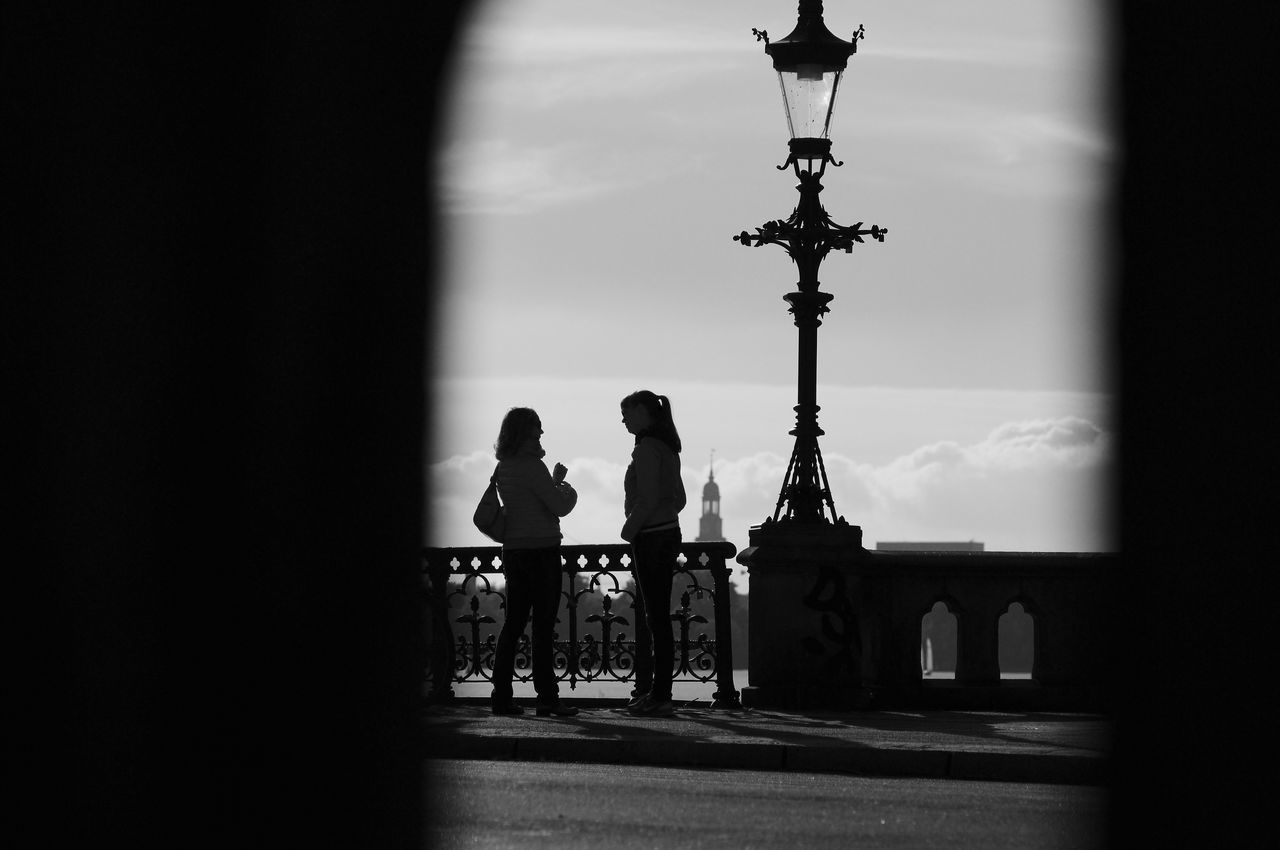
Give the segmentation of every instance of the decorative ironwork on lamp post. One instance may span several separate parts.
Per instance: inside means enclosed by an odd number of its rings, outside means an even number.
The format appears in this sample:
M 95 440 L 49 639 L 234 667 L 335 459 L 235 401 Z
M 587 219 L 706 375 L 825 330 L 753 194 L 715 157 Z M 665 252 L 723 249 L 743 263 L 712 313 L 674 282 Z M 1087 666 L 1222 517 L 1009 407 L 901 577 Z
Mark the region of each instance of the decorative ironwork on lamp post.
M 790 154 L 779 170 L 792 166 L 799 182 L 800 201 L 789 218 L 770 222 L 732 237 L 744 246 L 781 245 L 799 270 L 798 291 L 784 295 L 799 331 L 797 393 L 795 443 L 772 520 L 813 524 L 845 522 L 836 512 L 817 438 L 824 433 L 818 425 L 816 393 L 817 331 L 834 295 L 819 291 L 818 268 L 832 249 L 851 253 L 855 243 L 864 243 L 864 235 L 882 242 L 888 231 L 876 225 L 863 229 L 863 221 L 847 227 L 834 223 L 819 201 L 826 165 L 843 166 L 831 156 L 830 123 L 837 91 L 850 57 L 865 34 L 861 25 L 848 42 L 832 34 L 824 24 L 822 0 L 800 0 L 796 28 L 787 36 L 771 43 L 766 31 L 752 29 L 758 41 L 763 40 L 779 77 L 790 134 Z

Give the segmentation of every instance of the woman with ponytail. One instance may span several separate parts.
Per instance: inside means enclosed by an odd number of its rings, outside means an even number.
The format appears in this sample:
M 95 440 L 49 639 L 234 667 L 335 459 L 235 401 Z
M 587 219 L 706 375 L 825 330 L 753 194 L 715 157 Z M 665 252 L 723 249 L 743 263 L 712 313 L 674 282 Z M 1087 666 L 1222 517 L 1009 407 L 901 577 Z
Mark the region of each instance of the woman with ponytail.
M 620 536 L 632 545 L 632 570 L 635 578 L 642 615 L 649 634 L 652 653 L 638 652 L 636 670 L 638 692 L 626 711 L 641 716 L 672 716 L 672 680 L 675 656 L 669 612 L 674 573 L 682 541 L 678 515 L 687 502 L 680 472 L 681 441 L 672 418 L 670 401 L 645 389 L 626 396 L 621 403 L 622 421 L 627 431 L 636 437 L 625 479 L 624 523 Z

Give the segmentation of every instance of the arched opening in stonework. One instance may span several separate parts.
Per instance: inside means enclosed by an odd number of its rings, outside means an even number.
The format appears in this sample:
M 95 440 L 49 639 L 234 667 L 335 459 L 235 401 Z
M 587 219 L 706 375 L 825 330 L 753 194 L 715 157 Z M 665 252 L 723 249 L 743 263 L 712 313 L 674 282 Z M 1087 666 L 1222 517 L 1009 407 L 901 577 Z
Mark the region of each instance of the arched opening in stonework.
M 939 599 L 921 619 L 921 633 L 920 654 L 922 678 L 927 679 L 954 679 L 956 666 L 956 653 L 958 628 L 956 616 L 945 602 Z
M 1035 625 L 1034 618 L 1020 602 L 1012 602 L 998 620 L 998 661 L 1001 679 L 1031 679 L 1035 654 Z

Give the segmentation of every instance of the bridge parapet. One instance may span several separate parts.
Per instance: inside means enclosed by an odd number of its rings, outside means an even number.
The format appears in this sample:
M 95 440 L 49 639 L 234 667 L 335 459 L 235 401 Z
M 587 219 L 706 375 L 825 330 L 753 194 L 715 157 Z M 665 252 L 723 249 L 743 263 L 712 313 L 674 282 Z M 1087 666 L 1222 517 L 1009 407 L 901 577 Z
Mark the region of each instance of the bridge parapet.
M 671 618 L 677 630 L 677 681 L 709 683 L 715 707 L 844 708 L 1106 711 L 1122 649 L 1115 645 L 1121 555 L 1108 553 L 938 552 L 868 552 L 851 533 L 827 545 L 821 537 L 797 549 L 774 545 L 765 552 L 747 549 L 737 559 L 750 568 L 748 686 L 740 695 L 733 684 L 728 560 L 737 552 L 732 543 L 685 543 L 673 594 Z M 650 650 L 630 578 L 627 544 L 562 546 L 565 582 L 555 655 L 558 676 L 573 690 L 580 682 L 634 682 L 636 659 Z M 424 549 L 423 572 L 430 658 L 426 675 L 433 699 L 451 699 L 453 684 L 488 679 L 505 596 L 494 578 L 502 573 L 500 546 Z M 927 678 L 922 665 L 922 623 L 940 601 L 955 619 L 955 678 Z M 1029 674 L 1012 679 L 1000 669 L 1000 619 L 1017 603 L 1030 618 L 1032 639 Z M 517 676 L 528 678 L 528 635 L 520 643 Z
M 652 652 L 646 629 L 637 626 L 643 621 L 642 605 L 631 579 L 629 544 L 562 545 L 563 603 L 556 631 L 554 661 L 558 677 L 573 691 L 580 682 L 634 682 L 637 662 Z M 431 700 L 452 700 L 454 683 L 486 681 L 491 677 L 494 652 L 506 596 L 497 577 L 501 575 L 501 546 L 427 548 L 423 549 L 423 590 L 427 613 L 427 667 L 425 674 Z M 733 679 L 729 562 L 737 548 L 729 542 L 684 542 L 674 582 L 670 617 L 676 628 L 676 681 L 714 684 L 712 708 L 741 707 Z M 518 642 L 516 678 L 522 682 L 531 679 L 528 633 Z
M 745 704 L 780 707 L 844 707 L 1106 711 L 1118 649 L 1114 644 L 1120 555 L 1107 553 L 935 552 L 884 552 L 861 549 L 825 559 L 788 558 L 786 549 L 775 546 L 763 557 L 749 549 L 738 558 L 751 568 L 750 685 L 742 694 Z M 927 679 L 922 668 L 922 621 L 940 601 L 956 619 L 954 679 Z M 1002 676 L 999 660 L 999 621 L 1016 602 L 1031 619 L 1033 642 L 1029 677 Z M 755 599 L 756 587 L 767 591 Z

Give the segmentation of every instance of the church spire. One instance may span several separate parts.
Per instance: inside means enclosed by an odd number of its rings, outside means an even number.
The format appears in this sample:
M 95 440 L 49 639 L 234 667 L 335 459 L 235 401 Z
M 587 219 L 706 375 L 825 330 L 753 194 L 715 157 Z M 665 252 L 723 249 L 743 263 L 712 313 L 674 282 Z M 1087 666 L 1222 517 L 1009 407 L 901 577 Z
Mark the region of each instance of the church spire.
M 714 451 L 712 449 L 708 480 L 703 489 L 702 500 L 702 515 L 700 519 L 700 532 L 696 540 L 700 542 L 716 542 L 724 540 L 720 512 L 720 493 L 719 488 L 714 479 Z

